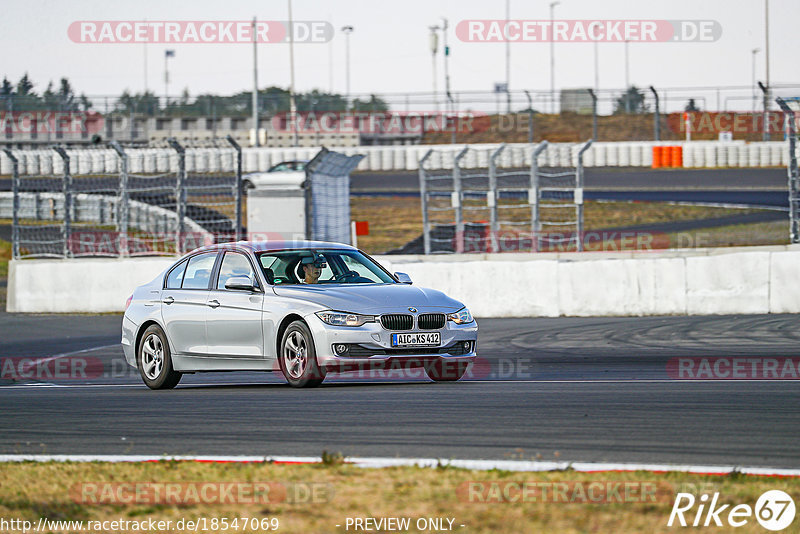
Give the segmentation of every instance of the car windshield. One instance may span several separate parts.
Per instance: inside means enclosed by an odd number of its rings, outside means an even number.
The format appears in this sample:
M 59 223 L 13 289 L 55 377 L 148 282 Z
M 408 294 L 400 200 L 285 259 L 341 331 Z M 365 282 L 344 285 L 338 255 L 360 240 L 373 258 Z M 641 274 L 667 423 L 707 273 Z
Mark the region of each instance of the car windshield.
M 258 254 L 259 262 L 268 281 L 277 285 L 306 284 L 348 284 L 397 283 L 387 272 L 367 256 L 357 250 L 317 249 L 283 250 Z

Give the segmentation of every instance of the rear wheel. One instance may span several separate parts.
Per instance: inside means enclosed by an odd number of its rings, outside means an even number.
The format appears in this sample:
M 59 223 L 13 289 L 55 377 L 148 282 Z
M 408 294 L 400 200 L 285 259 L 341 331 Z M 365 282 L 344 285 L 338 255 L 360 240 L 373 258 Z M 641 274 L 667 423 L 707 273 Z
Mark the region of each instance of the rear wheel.
M 152 389 L 173 389 L 179 382 L 183 375 L 173 369 L 169 347 L 166 336 L 161 328 L 156 325 L 152 325 L 147 328 L 142 336 L 137 356 L 137 364 L 144 383 Z
M 294 387 L 315 387 L 322 383 L 326 374 L 318 367 L 312 335 L 307 325 L 301 321 L 293 321 L 283 334 L 279 359 L 280 368 L 289 384 Z
M 441 358 L 425 366 L 426 372 L 429 378 L 437 382 L 443 382 L 456 381 L 462 378 L 468 369 L 470 362 L 462 361 L 449 361 Z

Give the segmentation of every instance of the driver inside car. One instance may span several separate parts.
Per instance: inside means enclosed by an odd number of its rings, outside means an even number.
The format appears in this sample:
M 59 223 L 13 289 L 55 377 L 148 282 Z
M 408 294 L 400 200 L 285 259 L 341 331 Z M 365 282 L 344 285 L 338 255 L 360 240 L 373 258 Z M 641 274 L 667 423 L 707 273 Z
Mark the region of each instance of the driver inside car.
M 304 277 L 304 278 L 299 281 L 304 284 L 317 284 L 322 271 L 326 266 L 325 258 L 320 254 L 315 257 L 304 257 L 301 261 Z

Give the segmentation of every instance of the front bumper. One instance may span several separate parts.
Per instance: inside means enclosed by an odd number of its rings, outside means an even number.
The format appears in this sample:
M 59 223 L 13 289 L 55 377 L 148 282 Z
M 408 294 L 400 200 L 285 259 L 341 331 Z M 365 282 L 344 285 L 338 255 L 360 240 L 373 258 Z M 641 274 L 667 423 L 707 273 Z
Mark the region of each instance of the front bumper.
M 404 333 L 440 331 L 441 341 L 440 347 L 434 349 L 421 347 L 414 350 L 399 350 L 391 348 L 391 335 L 394 331 L 385 329 L 379 322 L 367 323 L 359 327 L 338 327 L 325 324 L 313 313 L 304 317 L 313 335 L 318 364 L 327 370 L 343 372 L 364 369 L 375 369 L 391 367 L 396 365 L 410 368 L 424 366 L 431 362 L 442 360 L 450 362 L 472 362 L 476 358 L 477 336 L 478 326 L 476 321 L 465 325 L 458 325 L 448 320 L 442 329 L 434 330 L 411 330 Z M 332 347 L 337 344 L 358 345 L 360 349 L 357 356 L 340 356 L 335 353 Z M 464 342 L 472 342 L 471 350 L 465 353 L 461 350 L 455 350 L 453 355 L 443 348 L 456 346 Z

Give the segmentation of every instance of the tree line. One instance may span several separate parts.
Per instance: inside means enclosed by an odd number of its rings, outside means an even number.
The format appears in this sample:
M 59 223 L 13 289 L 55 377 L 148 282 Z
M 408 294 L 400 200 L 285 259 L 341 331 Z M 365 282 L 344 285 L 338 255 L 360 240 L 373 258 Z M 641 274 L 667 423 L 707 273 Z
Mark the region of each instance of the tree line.
M 192 97 L 187 88 L 178 96 L 167 98 L 158 96 L 150 91 L 133 93 L 127 89 L 118 97 L 113 97 L 103 111 L 129 114 L 199 116 L 250 116 L 252 112 L 252 91 L 242 91 L 230 96 L 223 96 L 207 93 Z M 92 102 L 82 93 L 78 96 L 67 78 L 61 78 L 56 87 L 51 80 L 41 94 L 36 91 L 34 83 L 26 72 L 15 85 L 5 76 L 0 87 L 0 109 L 7 111 L 88 111 L 93 108 Z M 385 101 L 376 95 L 348 102 L 346 97 L 340 94 L 314 90 L 294 95 L 297 112 L 325 111 L 342 112 L 347 110 L 363 112 L 388 112 L 389 106 Z M 290 92 L 286 89 L 273 86 L 258 90 L 259 114 L 272 116 L 290 111 Z

